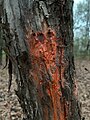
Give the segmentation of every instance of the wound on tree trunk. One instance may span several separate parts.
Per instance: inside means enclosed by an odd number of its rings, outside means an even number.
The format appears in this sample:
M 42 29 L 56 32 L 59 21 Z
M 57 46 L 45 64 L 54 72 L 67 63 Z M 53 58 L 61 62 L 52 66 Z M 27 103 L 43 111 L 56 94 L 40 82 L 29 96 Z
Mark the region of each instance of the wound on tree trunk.
M 62 97 L 63 92 L 62 94 L 61 88 L 61 86 L 63 90 L 65 86 L 64 85 L 65 80 L 64 79 L 64 71 L 65 65 L 63 62 L 64 53 L 64 49 L 62 46 L 60 51 L 60 61 L 59 59 L 60 70 L 59 68 L 56 64 L 58 51 L 57 50 L 57 40 L 55 31 L 51 30 L 47 28 L 47 31 L 46 31 L 39 33 L 32 33 L 30 34 L 32 35 L 28 36 L 28 40 L 30 47 L 29 45 L 30 51 L 31 60 L 32 66 L 32 70 L 30 70 L 30 75 L 31 73 L 35 81 L 34 82 L 37 89 L 37 92 L 38 98 L 40 101 L 42 105 L 43 109 L 43 114 L 46 119 L 49 118 L 50 113 L 49 113 L 48 109 L 51 108 L 52 118 L 55 120 L 59 119 L 62 120 L 66 119 L 68 114 L 68 107 L 69 103 L 66 101 L 65 103 L 65 99 L 66 98 Z M 58 39 L 61 41 L 61 47 L 62 45 L 62 39 Z M 60 102 L 60 99 L 62 99 L 62 102 Z

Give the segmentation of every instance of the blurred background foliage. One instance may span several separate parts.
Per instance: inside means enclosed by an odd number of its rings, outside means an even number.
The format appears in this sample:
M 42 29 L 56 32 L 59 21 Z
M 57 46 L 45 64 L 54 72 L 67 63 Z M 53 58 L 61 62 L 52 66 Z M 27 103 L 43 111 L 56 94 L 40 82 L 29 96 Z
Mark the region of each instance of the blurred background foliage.
M 83 0 L 81 1 L 74 6 L 74 11 L 73 9 L 74 13 L 74 50 L 75 58 L 82 58 L 84 59 L 89 58 L 90 60 L 90 0 Z

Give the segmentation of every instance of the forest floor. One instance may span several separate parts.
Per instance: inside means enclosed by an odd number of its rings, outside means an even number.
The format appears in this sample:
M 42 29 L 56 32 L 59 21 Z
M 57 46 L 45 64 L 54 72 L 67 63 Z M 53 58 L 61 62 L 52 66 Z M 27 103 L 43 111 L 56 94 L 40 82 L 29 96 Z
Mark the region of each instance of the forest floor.
M 22 120 L 22 112 L 20 106 L 18 102 L 17 96 L 15 94 L 16 85 L 15 83 L 15 79 L 13 76 L 13 82 L 11 88 L 11 92 L 9 93 L 7 92 L 8 84 L 8 76 L 7 69 L 2 70 L 2 68 L 1 66 L 0 73 L 0 120 Z M 76 71 L 76 77 L 78 85 L 78 91 L 79 99 L 82 105 L 82 116 L 85 117 L 85 120 L 90 120 L 90 60 L 77 60 L 75 61 Z
M 78 85 L 78 93 L 79 101 L 81 102 L 82 106 L 82 117 L 85 117 L 85 120 L 90 120 L 90 60 L 77 60 L 75 61 L 76 71 L 76 77 Z

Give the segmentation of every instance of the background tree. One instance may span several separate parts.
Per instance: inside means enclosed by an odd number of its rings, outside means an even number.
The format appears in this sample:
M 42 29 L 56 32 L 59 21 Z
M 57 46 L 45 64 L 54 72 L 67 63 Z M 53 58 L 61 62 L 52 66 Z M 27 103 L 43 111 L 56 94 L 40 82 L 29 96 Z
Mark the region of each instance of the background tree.
M 0 65 L 2 65 L 2 44 L 1 33 L 1 29 L 0 31 Z
M 90 43 L 90 0 L 86 0 L 82 2 L 79 2 L 77 5 L 77 7 L 75 11 L 74 17 L 74 21 L 75 25 L 74 23 L 75 38 L 78 38 L 80 45 L 78 49 L 79 51 L 77 52 L 79 52 L 85 56 L 86 55 L 88 55 L 89 57 L 90 53 L 90 47 L 89 49 Z
M 78 100 L 77 95 L 77 89 L 76 82 L 74 76 L 75 67 L 74 69 L 73 45 L 73 0 L 45 0 L 47 1 L 41 0 L 6 0 L 2 1 L 3 11 L 2 15 L 3 33 L 3 39 L 5 43 L 4 51 L 5 51 L 9 58 L 9 70 L 10 82 L 12 78 L 12 63 L 16 71 L 15 73 L 16 77 L 17 87 L 16 93 L 17 95 L 25 116 L 24 120 L 80 120 L 81 118 Z
M 2 65 L 2 49 L 3 43 L 2 36 L 1 23 L 2 10 L 2 7 L 0 3 L 0 65 Z

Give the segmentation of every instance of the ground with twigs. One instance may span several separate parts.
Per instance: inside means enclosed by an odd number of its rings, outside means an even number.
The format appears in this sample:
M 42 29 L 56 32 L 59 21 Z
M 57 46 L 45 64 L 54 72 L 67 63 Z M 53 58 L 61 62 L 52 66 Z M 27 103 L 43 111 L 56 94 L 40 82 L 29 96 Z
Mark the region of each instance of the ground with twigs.
M 75 62 L 76 68 L 76 77 L 78 84 L 78 93 L 79 99 L 82 105 L 82 116 L 85 117 L 85 120 L 90 120 L 90 60 L 78 60 Z
M 11 88 L 11 92 L 9 93 L 7 92 L 8 84 L 8 76 L 7 69 L 2 70 L 2 66 L 0 69 L 0 120 L 22 120 L 22 111 L 18 101 L 17 95 L 16 97 L 15 92 L 16 86 L 15 82 L 15 78 L 13 76 L 13 82 Z M 79 93 L 78 92 L 80 102 L 82 103 L 82 116 L 86 118 L 85 120 L 90 120 L 90 61 L 88 60 L 76 60 L 75 64 L 76 66 L 76 78 L 78 83 L 78 87 Z
M 7 69 L 2 70 L 1 68 L 0 71 L 0 120 L 22 120 L 22 111 L 18 101 L 17 95 L 16 97 L 15 92 L 16 87 L 15 80 L 15 79 L 13 75 L 13 80 L 11 88 L 11 90 L 8 94 L 8 74 Z

